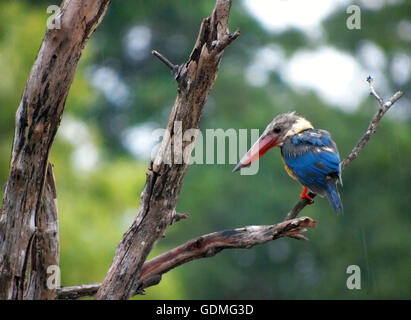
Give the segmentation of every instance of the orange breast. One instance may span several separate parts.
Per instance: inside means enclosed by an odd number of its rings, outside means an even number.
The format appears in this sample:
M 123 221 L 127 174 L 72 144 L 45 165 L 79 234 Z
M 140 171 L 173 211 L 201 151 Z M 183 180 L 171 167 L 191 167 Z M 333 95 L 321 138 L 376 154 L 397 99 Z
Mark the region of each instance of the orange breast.
M 284 164 L 285 169 L 287 172 L 289 176 L 298 181 L 297 177 L 295 175 L 292 171 L 287 165 L 283 157 L 281 157 Z

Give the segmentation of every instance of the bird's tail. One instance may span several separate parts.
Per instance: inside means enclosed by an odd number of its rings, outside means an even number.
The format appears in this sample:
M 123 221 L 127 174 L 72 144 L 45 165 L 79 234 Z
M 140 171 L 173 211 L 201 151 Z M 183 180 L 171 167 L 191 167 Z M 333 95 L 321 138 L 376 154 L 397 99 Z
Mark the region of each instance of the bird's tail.
M 335 183 L 329 183 L 327 187 L 327 190 L 326 195 L 329 201 L 332 205 L 336 213 L 343 213 L 343 208 L 339 193 L 337 189 L 337 187 Z

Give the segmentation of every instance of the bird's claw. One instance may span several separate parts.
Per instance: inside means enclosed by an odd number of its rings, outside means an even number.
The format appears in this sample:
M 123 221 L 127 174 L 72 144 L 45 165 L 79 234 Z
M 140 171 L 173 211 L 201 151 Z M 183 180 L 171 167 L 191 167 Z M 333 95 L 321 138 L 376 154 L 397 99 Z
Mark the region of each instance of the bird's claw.
M 301 195 L 300 198 L 303 199 L 307 199 L 308 201 L 308 205 L 310 205 L 314 203 L 313 197 L 312 199 L 310 196 L 306 195 Z
M 308 189 L 305 187 L 304 187 L 302 192 L 300 196 L 301 199 L 306 199 L 310 202 L 307 203 L 310 205 L 314 203 L 314 202 L 313 198 L 308 195 Z

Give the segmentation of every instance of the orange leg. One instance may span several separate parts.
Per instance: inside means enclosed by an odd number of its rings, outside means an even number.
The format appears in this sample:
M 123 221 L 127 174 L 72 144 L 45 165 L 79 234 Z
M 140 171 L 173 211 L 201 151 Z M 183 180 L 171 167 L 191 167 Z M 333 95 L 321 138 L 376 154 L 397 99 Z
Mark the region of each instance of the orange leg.
M 303 190 L 300 196 L 301 200 L 302 199 L 306 198 L 307 199 L 311 202 L 313 202 L 313 198 L 312 198 L 307 194 L 308 190 L 306 187 L 303 187 Z

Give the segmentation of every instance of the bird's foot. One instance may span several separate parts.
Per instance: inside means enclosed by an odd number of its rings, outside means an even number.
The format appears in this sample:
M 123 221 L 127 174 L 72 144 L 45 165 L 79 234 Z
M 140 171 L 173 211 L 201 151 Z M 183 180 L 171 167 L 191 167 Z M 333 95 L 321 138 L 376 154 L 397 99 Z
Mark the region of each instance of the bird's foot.
M 302 192 L 300 196 L 301 199 L 305 199 L 309 200 L 309 204 L 313 204 L 314 202 L 313 198 L 308 195 L 308 189 L 305 187 L 304 187 Z

